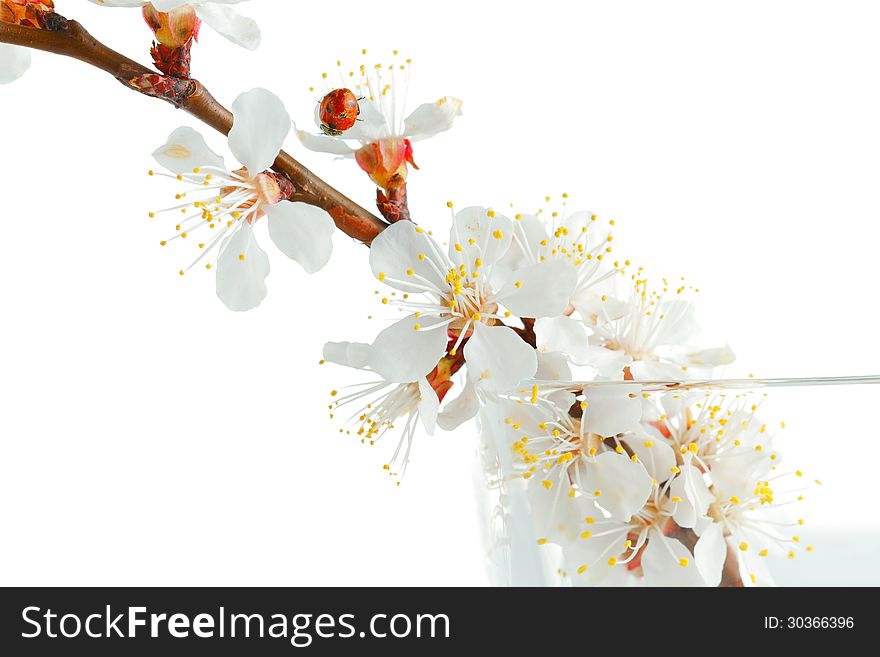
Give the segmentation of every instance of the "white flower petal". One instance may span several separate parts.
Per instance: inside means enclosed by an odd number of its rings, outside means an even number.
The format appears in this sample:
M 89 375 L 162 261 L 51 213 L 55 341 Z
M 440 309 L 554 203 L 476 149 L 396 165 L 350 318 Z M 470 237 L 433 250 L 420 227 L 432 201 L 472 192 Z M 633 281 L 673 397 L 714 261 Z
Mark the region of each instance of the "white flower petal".
M 764 479 L 773 463 L 766 455 L 766 450 L 756 451 L 753 446 L 744 444 L 739 447 L 734 447 L 726 458 L 718 459 L 713 465 L 711 475 L 713 484 L 727 496 L 734 496 L 747 499 L 753 495 L 755 482 Z
M 537 476 L 529 481 L 527 492 L 536 537 L 562 546 L 577 539 L 584 523 L 579 504 L 570 493 L 571 487 L 567 477 L 552 480 L 550 489 L 546 488 L 541 477 Z
M 603 323 L 614 321 L 623 317 L 631 311 L 630 304 L 607 295 L 600 295 L 591 290 L 584 293 L 576 295 L 572 301 L 576 309 L 587 323 L 594 326 Z
M 286 255 L 300 264 L 307 273 L 313 273 L 323 268 L 329 260 L 332 252 L 332 237 L 335 232 L 335 225 L 331 217 L 325 210 L 300 202 L 291 202 L 286 200 L 265 208 L 268 219 L 269 234 L 276 246 Z
M 513 313 L 521 317 L 537 318 L 554 316 L 565 312 L 569 305 L 569 301 L 577 283 L 577 274 L 574 268 L 561 259 L 539 263 L 513 272 L 511 281 L 496 295 L 498 301 L 504 305 Z
M 736 554 L 739 568 L 740 577 L 745 587 L 773 587 L 775 584 L 765 559 L 760 558 L 756 559 L 752 555 L 750 559 L 748 552 L 736 550 Z
M 694 466 L 686 464 L 681 466 L 681 471 L 670 484 L 670 496 L 680 497 L 681 501 L 676 504 L 673 517 L 678 525 L 685 528 L 695 528 L 698 518 L 705 515 L 714 497 L 709 491 L 702 473 Z
M 462 101 L 452 96 L 446 96 L 433 103 L 428 103 L 418 106 L 405 120 L 405 136 L 414 141 L 431 137 L 451 128 L 456 117 L 461 115 Z
M 602 436 L 610 436 L 634 430 L 638 427 L 642 416 L 641 387 L 636 385 L 622 385 L 598 387 L 586 387 L 584 391 L 586 406 L 583 412 L 583 419 L 585 426 L 589 431 Z
M 492 392 L 503 392 L 515 388 L 522 380 L 533 377 L 537 369 L 537 361 L 536 352 L 517 335 L 511 328 L 502 326 L 489 327 L 477 322 L 472 336 L 465 346 L 464 353 L 470 377 L 475 380 L 479 388 Z
M 0 84 L 5 84 L 10 83 L 20 78 L 29 68 L 31 64 L 31 59 L 30 50 L 27 48 L 4 44 L 0 44 Z
M 93 3 L 103 7 L 120 8 L 126 8 L 141 7 L 146 4 L 150 0 L 89 0 Z M 168 11 L 168 9 L 159 9 L 160 6 L 171 5 L 171 8 L 185 4 L 187 0 L 161 0 L 157 0 L 157 10 L 162 11 Z
M 420 400 L 418 404 L 419 417 L 428 435 L 433 435 L 437 424 L 439 405 L 439 400 L 435 390 L 431 386 L 426 379 L 423 378 L 418 381 L 420 396 Z
M 435 266 L 442 272 L 447 269 L 449 263 L 437 262 L 432 266 L 431 262 L 437 260 L 427 233 L 409 221 L 400 221 L 390 226 L 380 233 L 373 241 L 370 248 L 369 261 L 373 274 L 390 286 L 405 292 L 421 292 L 426 283 L 440 290 L 448 289 L 448 285 L 437 273 Z M 424 259 L 420 258 L 419 254 L 424 254 Z
M 348 342 L 329 342 L 324 345 L 323 356 L 325 361 L 334 363 L 358 369 L 362 369 L 368 365 L 371 346 L 369 344 Z
M 235 311 L 245 311 L 257 307 L 267 295 L 265 280 L 269 273 L 269 258 L 257 243 L 250 223 L 244 222 L 241 226 L 224 244 L 218 258 L 216 276 L 216 291 L 218 296 L 227 307 Z
M 727 544 L 724 538 L 724 527 L 722 523 L 713 523 L 701 535 L 694 548 L 694 557 L 697 569 L 708 586 L 717 587 L 721 581 L 723 568 L 727 553 Z
M 230 8 L 216 3 L 202 3 L 195 6 L 197 16 L 214 30 L 235 44 L 250 50 L 254 50 L 258 48 L 261 42 L 261 34 L 259 26 L 253 19 L 241 15 Z
M 222 157 L 211 150 L 200 133 L 192 128 L 183 126 L 173 131 L 164 145 L 158 148 L 152 155 L 161 166 L 176 174 L 191 174 L 195 168 L 204 167 L 214 167 L 225 170 L 225 164 Z
M 433 370 L 445 353 L 447 344 L 447 336 L 445 328 L 432 328 L 438 322 L 430 318 L 417 318 L 410 316 L 397 322 L 379 333 L 370 350 L 369 366 L 387 381 L 401 383 L 411 383 L 424 377 Z
M 292 123 L 283 103 L 277 96 L 265 89 L 256 88 L 237 97 L 232 106 L 233 126 L 228 137 L 230 149 L 236 157 L 248 170 L 252 176 L 270 168 L 276 159 L 291 128 Z
M 737 357 L 729 344 L 722 347 L 710 348 L 695 352 L 688 353 L 686 357 L 688 365 L 694 367 L 715 367 L 723 365 L 727 365 L 734 362 Z
M 189 0 L 153 0 L 151 3 L 157 11 L 164 12 L 169 12 L 182 6 L 188 4 L 194 4 L 196 3 Z
M 665 482 L 673 473 L 671 469 L 676 465 L 676 457 L 674 451 L 657 432 L 657 436 L 639 435 L 626 437 L 625 442 L 634 453 L 650 475 L 660 483 Z
M 513 224 L 518 239 L 513 240 L 508 251 L 500 261 L 508 270 L 513 271 L 537 262 L 546 249 L 540 242 L 548 242 L 547 224 L 533 215 L 527 214 L 517 214 Z
M 581 532 L 575 540 L 563 547 L 569 575 L 574 586 L 596 586 L 617 569 L 626 569 L 621 565 L 611 567 L 608 562 L 610 557 L 618 557 L 624 552 L 627 535 L 624 524 L 609 520 L 605 521 L 602 532 L 595 532 L 590 529 L 595 525 L 584 524 L 583 519 L 588 517 L 601 522 L 604 518 L 603 512 L 594 502 L 590 501 L 582 506 L 580 528 Z M 618 529 L 624 531 L 612 531 Z
M 659 328 L 651 342 L 656 345 L 672 345 L 686 343 L 698 330 L 695 314 L 695 309 L 692 303 L 679 299 L 661 303 L 655 312 L 665 318 L 659 324 Z
M 555 352 L 543 352 L 539 350 L 537 354 L 538 367 L 534 377 L 539 380 L 571 380 L 571 370 L 563 354 Z
M 338 139 L 356 140 L 364 144 L 378 141 L 391 135 L 386 116 L 379 110 L 373 102 L 368 99 L 359 100 L 359 112 L 358 119 L 354 126 L 340 135 Z M 320 129 L 320 121 L 318 109 L 316 108 L 316 123 Z
M 585 350 L 583 362 L 577 364 L 579 364 L 591 367 L 598 376 L 610 379 L 618 380 L 623 378 L 625 368 L 632 365 L 632 358 L 623 351 L 610 350 L 600 346 L 591 345 Z
M 647 545 L 642 555 L 641 561 L 646 583 L 650 586 L 700 587 L 706 586 L 695 564 L 691 553 L 676 539 L 661 537 L 658 531 L 652 531 Z
M 449 249 L 450 258 L 457 264 L 465 264 L 469 271 L 474 268 L 476 259 L 482 260 L 482 268 L 489 269 L 507 252 L 512 240 L 512 223 L 510 219 L 485 207 L 471 206 L 456 213 L 451 231 Z M 460 247 L 460 252 L 456 245 Z
M 438 424 L 444 431 L 450 431 L 455 429 L 462 424 L 476 416 L 480 408 L 479 400 L 474 382 L 468 378 L 464 387 L 457 397 L 448 402 L 438 416 Z
M 589 351 L 588 331 L 583 322 L 577 319 L 566 316 L 539 318 L 535 323 L 535 328 L 537 348 L 539 352 L 560 352 L 566 355 L 576 364 L 583 364 Z
M 348 157 L 353 157 L 355 150 L 342 140 L 337 138 L 322 134 L 313 134 L 296 128 L 294 123 L 295 134 L 305 148 L 315 152 L 319 152 Z
M 641 463 L 633 462 L 628 455 L 615 452 L 603 452 L 586 464 L 585 488 L 592 494 L 600 493 L 596 502 L 616 519 L 625 522 L 644 506 L 653 488 L 653 480 Z
M 591 239 L 595 239 L 596 227 L 597 222 L 593 221 L 593 214 L 585 211 L 577 211 L 567 216 L 562 224 L 571 236 L 579 236 L 586 232 L 593 236 Z M 601 235 L 601 241 L 605 241 L 609 231 L 606 227 Z
M 672 379 L 679 379 L 684 377 L 685 373 L 681 366 L 670 363 L 643 360 L 634 362 L 630 367 L 630 372 L 634 380 L 639 381 L 660 381 Z

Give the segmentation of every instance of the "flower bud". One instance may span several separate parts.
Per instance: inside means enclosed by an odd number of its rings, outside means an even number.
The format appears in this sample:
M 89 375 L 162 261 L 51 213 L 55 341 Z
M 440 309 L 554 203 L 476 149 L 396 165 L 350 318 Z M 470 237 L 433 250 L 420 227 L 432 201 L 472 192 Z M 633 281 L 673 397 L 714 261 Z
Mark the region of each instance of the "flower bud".
M 201 22 L 191 5 L 184 5 L 169 12 L 160 12 L 155 9 L 152 4 L 148 4 L 143 7 L 143 15 L 146 22 L 155 35 L 156 41 L 162 46 L 173 49 L 180 48 L 188 44 L 193 39 L 197 40 Z
M 376 185 L 388 191 L 392 179 L 405 180 L 408 171 L 407 162 L 417 168 L 413 160 L 411 143 L 408 139 L 398 138 L 388 138 L 365 145 L 355 153 L 355 158 L 360 167 L 367 173 Z
M 54 13 L 54 5 L 53 0 L 0 0 L 0 22 L 3 22 L 43 29 L 42 19 L 44 14 Z

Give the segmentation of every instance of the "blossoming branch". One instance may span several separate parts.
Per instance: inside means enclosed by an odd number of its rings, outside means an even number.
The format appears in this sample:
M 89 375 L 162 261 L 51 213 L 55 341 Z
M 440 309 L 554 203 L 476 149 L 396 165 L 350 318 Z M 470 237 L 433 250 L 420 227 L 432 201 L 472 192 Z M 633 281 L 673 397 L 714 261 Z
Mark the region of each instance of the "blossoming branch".
M 751 393 L 675 385 L 689 379 L 711 378 L 736 358 L 729 345 L 699 345 L 692 288 L 683 282 L 649 278 L 643 270 L 616 255 L 613 222 L 571 208 L 566 194 L 555 209 L 505 213 L 488 206 L 448 207 L 449 235 L 437 236 L 419 226 L 409 212 L 406 182 L 416 167 L 418 142 L 453 128 L 463 103 L 449 94 L 407 110 L 411 62 L 395 53 L 388 64 L 341 64 L 309 90 L 315 96 L 314 131 L 292 121 L 281 99 L 266 88 L 243 91 L 227 110 L 192 76 L 194 50 L 203 22 L 238 46 L 256 49 L 261 39 L 258 25 L 229 6 L 238 0 L 186 2 L 181 0 L 91 0 L 98 5 L 139 9 L 152 34 L 152 70 L 102 45 L 80 25 L 57 14 L 52 0 L 0 0 L 0 63 L 0 82 L 10 83 L 30 67 L 29 47 L 71 57 L 106 71 L 131 90 L 172 103 L 224 134 L 231 161 L 195 129 L 179 127 L 152 153 L 158 167 L 149 174 L 175 181 L 175 200 L 148 212 L 169 222 L 169 234 L 160 244 L 189 247 L 190 255 L 180 274 L 197 267 L 214 273 L 218 299 L 232 311 L 254 310 L 266 297 L 271 258 L 258 244 L 254 227 L 264 221 L 276 249 L 312 274 L 331 260 L 334 227 L 370 246 L 367 264 L 380 287 L 379 304 L 400 314 L 371 341 L 332 341 L 324 347 L 324 361 L 349 368 L 360 381 L 332 391 L 331 419 L 342 413 L 343 430 L 368 446 L 393 441 L 381 468 L 399 484 L 416 455 L 419 438 L 476 421 L 504 505 L 499 512 L 509 530 L 507 549 L 530 558 L 527 581 L 564 585 L 756 585 L 772 583 L 767 559 L 794 558 L 813 549 L 800 535 L 805 519 L 788 513 L 818 481 L 784 465 L 773 443 L 777 428 L 762 419 L 764 398 Z M 304 148 L 354 161 L 375 188 L 379 219 L 321 180 L 282 149 L 292 130 Z

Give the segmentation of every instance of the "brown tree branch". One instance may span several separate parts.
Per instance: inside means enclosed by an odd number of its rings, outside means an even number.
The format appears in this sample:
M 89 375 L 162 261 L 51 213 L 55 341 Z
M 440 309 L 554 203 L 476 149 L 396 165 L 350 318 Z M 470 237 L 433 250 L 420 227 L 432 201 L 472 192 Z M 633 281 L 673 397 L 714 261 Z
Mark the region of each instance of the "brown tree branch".
M 71 57 L 107 72 L 127 87 L 148 95 L 164 99 L 225 135 L 229 133 L 232 126 L 232 114 L 216 100 L 198 80 L 168 78 L 112 50 L 93 37 L 77 21 L 69 21 L 56 14 L 52 14 L 46 30 L 0 22 L 0 42 L 44 51 Z M 325 209 L 344 233 L 368 245 L 388 224 L 355 203 L 318 177 L 283 150 L 273 165 L 274 170 L 288 178 L 296 188 L 290 200 L 303 202 Z

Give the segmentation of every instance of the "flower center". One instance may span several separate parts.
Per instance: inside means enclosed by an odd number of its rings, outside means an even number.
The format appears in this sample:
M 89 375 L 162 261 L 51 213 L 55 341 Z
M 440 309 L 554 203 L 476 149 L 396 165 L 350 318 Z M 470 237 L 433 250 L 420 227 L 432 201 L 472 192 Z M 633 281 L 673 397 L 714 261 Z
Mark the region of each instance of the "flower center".
M 251 178 L 246 168 L 235 170 L 234 175 L 241 177 L 245 182 L 241 185 L 231 185 L 224 187 L 220 190 L 220 197 L 225 200 L 235 197 L 236 206 L 239 211 L 243 212 L 254 209 L 247 216 L 247 221 L 252 223 L 264 215 L 264 207 L 278 203 L 283 197 L 281 187 L 276 177 L 268 173 L 261 173 Z M 240 199 L 241 192 L 249 187 L 253 190 L 246 198 Z

